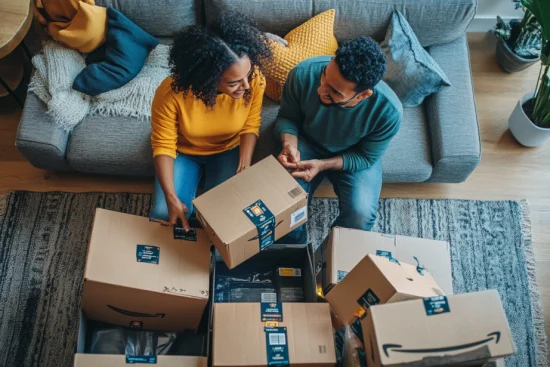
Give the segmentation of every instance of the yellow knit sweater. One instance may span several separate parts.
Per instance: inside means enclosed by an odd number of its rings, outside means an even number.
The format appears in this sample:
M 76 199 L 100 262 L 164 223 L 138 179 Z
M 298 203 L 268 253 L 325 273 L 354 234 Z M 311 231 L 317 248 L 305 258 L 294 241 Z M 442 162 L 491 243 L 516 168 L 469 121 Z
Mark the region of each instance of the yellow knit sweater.
M 251 83 L 251 90 L 252 94 L 250 102 L 247 106 L 244 99 L 235 99 L 225 94 L 218 95 L 213 111 L 208 109 L 202 101 L 195 98 L 191 92 L 186 97 L 181 93 L 175 93 L 171 88 L 172 77 L 165 79 L 157 89 L 152 105 L 152 113 L 151 122 L 152 126 L 151 139 L 154 157 L 161 155 L 167 155 L 175 158 L 178 152 L 191 155 L 209 155 L 219 153 L 237 147 L 240 141 L 240 136 L 247 133 L 253 133 L 258 135 L 261 122 L 261 111 L 263 96 L 265 88 L 265 78 L 261 76 L 256 76 Z

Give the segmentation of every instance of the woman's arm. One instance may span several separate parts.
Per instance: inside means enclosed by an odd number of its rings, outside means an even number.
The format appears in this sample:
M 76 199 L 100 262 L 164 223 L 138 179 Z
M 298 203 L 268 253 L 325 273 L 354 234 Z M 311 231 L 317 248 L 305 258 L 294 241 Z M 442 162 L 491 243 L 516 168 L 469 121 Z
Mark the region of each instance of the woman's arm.
M 247 133 L 240 136 L 240 156 L 239 165 L 237 171 L 239 173 L 247 168 L 251 166 L 252 157 L 258 138 L 255 133 Z
M 164 193 L 168 210 L 169 220 L 168 224 L 173 225 L 177 224 L 178 219 L 180 220 L 185 231 L 189 231 L 190 227 L 187 220 L 186 215 L 189 209 L 179 199 L 175 190 L 174 177 L 174 158 L 167 155 L 159 155 L 154 158 L 155 169 L 157 178 Z

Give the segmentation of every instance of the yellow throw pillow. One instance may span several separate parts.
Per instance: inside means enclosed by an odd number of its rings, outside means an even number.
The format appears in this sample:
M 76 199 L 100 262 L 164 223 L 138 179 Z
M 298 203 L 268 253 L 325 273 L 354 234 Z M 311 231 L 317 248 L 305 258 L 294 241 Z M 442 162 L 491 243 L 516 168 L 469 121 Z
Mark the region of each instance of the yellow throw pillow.
M 265 93 L 269 98 L 276 101 L 280 101 L 282 90 L 287 77 L 291 69 L 304 60 L 311 57 L 322 55 L 334 55 L 338 47 L 337 41 L 334 35 L 334 30 L 335 10 L 331 9 L 316 16 L 304 23 L 287 34 L 284 38 L 288 43 L 288 47 L 274 41 L 270 41 L 273 53 L 273 62 L 268 65 L 265 77 L 267 83 Z

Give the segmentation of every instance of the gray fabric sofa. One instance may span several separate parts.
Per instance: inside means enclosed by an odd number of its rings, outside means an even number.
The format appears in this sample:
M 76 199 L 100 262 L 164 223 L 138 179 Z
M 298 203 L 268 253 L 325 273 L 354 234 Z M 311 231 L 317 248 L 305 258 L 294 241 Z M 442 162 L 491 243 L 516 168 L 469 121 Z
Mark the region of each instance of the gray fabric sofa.
M 208 21 L 221 9 L 229 7 L 243 12 L 258 22 L 262 30 L 283 36 L 289 31 L 315 15 L 333 7 L 337 12 L 335 35 L 341 41 L 360 35 L 369 35 L 380 42 L 384 37 L 393 9 L 397 8 L 406 16 L 420 41 L 445 72 L 453 85 L 430 97 L 421 106 L 405 109 L 401 128 L 382 160 L 384 182 L 463 182 L 479 163 L 481 152 L 479 131 L 472 85 L 468 46 L 465 31 L 476 12 L 477 0 L 164 0 L 160 2 L 145 0 L 97 0 L 98 5 L 116 7 L 149 33 L 168 43 L 172 35 L 183 26 Z M 46 112 L 46 106 L 31 92 L 26 101 L 15 144 L 33 165 L 46 170 L 83 172 L 114 175 L 150 176 L 154 174 L 150 138 L 150 123 L 129 118 L 109 118 L 89 116 L 68 134 L 53 124 Z M 255 159 L 259 159 L 273 153 L 273 125 L 279 105 L 266 97 L 263 107 L 263 121 Z

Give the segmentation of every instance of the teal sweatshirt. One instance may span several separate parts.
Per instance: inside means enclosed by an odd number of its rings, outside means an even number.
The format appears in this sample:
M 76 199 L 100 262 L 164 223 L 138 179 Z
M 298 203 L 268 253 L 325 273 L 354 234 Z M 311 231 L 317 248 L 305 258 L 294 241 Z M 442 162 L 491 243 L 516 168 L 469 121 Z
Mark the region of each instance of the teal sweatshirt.
M 331 61 L 332 57 L 328 56 L 318 56 L 304 61 L 295 67 L 289 74 L 283 90 L 280 109 L 275 126 L 275 133 L 278 139 L 283 134 L 288 133 L 298 136 L 306 141 L 324 155 L 329 156 L 341 155 L 343 159 L 343 170 L 352 172 L 367 169 L 379 160 L 387 148 L 390 141 L 399 129 L 402 115 L 402 106 L 398 98 L 388 85 L 381 81 L 375 86 L 373 95 L 351 108 L 330 107 L 322 104 L 317 91 L 320 85 L 320 78 L 323 67 Z

